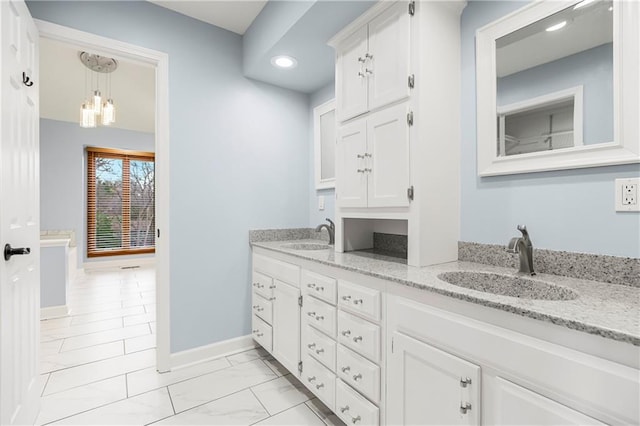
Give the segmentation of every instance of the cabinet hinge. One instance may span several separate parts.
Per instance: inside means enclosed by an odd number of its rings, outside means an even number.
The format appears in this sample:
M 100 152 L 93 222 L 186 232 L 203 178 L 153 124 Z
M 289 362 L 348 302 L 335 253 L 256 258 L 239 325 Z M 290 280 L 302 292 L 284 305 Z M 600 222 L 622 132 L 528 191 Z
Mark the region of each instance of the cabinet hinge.
M 407 195 L 409 200 L 414 200 L 414 187 L 412 184 L 407 190 Z
M 407 114 L 407 123 L 409 126 L 413 126 L 414 121 L 413 117 L 413 113 L 412 111 Z
M 408 5 L 408 12 L 410 16 L 414 16 L 415 12 L 415 1 L 410 1 Z
M 300 361 L 298 363 L 298 369 L 299 373 L 302 373 L 303 369 L 303 363 L 304 362 Z
M 301 308 L 303 305 L 303 297 L 301 294 L 298 298 L 298 304 Z
M 412 74 L 408 76 L 408 87 L 412 89 L 414 88 L 415 84 L 415 78 L 414 74 Z
M 394 340 L 392 337 L 391 342 L 391 352 L 394 353 Z

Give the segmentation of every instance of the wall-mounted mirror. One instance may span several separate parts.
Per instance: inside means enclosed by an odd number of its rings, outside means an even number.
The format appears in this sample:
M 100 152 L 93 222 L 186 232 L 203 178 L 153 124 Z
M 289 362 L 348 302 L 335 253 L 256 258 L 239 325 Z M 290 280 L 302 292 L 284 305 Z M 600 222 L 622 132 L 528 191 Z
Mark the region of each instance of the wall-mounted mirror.
M 315 108 L 314 109 L 314 149 L 315 179 L 316 189 L 335 188 L 335 156 L 336 132 L 335 98 Z
M 584 0 L 568 2 L 548 1 L 534 2 L 478 30 L 476 37 L 478 160 L 478 175 L 484 176 L 640 162 L 638 91 L 638 60 L 640 8 L 635 2 L 614 2 L 610 0 Z

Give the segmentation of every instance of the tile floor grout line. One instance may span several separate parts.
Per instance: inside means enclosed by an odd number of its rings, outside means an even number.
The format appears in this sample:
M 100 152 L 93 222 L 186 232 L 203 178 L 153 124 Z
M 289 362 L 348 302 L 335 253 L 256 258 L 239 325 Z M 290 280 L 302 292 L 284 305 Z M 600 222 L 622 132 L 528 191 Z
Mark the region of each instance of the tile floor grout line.
M 263 408 L 270 418 L 273 415 L 267 408 L 260 399 L 254 392 L 252 387 L 250 387 L 249 390 Z
M 167 393 L 169 397 L 172 408 L 173 414 L 174 417 L 177 413 L 177 412 L 175 408 L 169 387 L 170 386 L 165 386 Z

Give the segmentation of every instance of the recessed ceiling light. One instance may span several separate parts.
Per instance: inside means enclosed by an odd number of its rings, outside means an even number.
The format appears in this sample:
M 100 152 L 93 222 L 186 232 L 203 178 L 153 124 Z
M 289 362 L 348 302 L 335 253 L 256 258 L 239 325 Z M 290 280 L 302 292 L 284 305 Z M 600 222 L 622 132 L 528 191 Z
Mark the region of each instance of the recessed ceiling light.
M 567 22 L 568 21 L 563 21 L 559 23 L 551 26 L 547 28 L 546 29 L 547 32 L 551 32 L 556 31 L 566 26 Z
M 282 55 L 271 58 L 271 61 L 272 65 L 276 66 L 276 67 L 288 69 L 293 68 L 297 66 L 297 62 L 295 58 L 289 56 Z

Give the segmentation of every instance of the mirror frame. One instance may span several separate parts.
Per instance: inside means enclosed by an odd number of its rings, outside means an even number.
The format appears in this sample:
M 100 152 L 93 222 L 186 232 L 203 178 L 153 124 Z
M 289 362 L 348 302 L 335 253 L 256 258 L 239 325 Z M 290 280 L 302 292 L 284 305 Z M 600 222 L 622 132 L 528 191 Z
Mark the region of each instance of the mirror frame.
M 314 108 L 313 112 L 314 118 L 314 163 L 315 185 L 316 190 L 335 188 L 335 172 L 333 178 L 322 179 L 322 151 L 321 116 L 333 110 L 336 110 L 336 102 L 334 98 Z M 337 121 L 336 123 L 336 131 L 337 129 Z M 335 164 L 335 156 L 334 158 L 334 166 Z
M 580 146 L 554 151 L 543 151 L 498 158 L 496 150 L 497 130 L 496 121 L 497 113 L 496 92 L 497 88 L 496 65 L 496 40 L 519 29 L 580 2 L 576 0 L 568 1 L 540 0 L 531 3 L 481 28 L 476 31 L 477 159 L 478 175 L 482 177 L 544 171 L 627 164 L 640 163 L 640 85 L 638 75 L 640 67 L 640 2 L 614 0 L 613 19 L 613 41 L 614 141 Z

